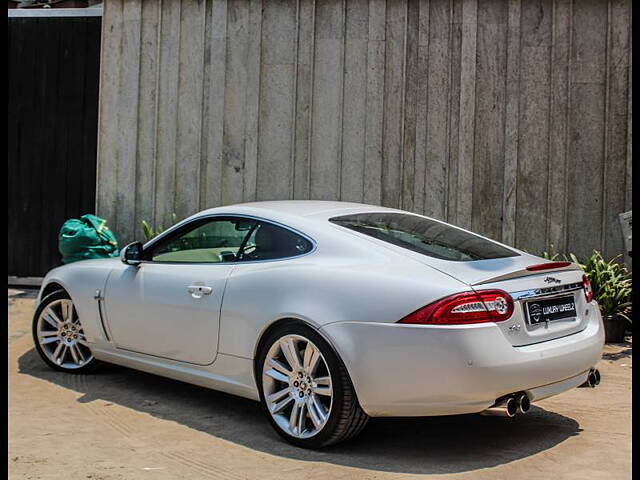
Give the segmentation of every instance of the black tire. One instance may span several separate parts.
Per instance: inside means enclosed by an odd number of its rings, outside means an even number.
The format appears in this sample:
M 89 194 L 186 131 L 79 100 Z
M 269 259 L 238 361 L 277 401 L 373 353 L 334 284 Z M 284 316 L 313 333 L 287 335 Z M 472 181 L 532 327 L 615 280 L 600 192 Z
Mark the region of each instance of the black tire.
M 42 299 L 35 311 L 32 322 L 32 336 L 36 350 L 46 365 L 52 369 L 58 371 L 75 374 L 84 374 L 91 373 L 97 370 L 103 364 L 98 359 L 93 358 L 83 365 L 75 368 L 66 368 L 51 361 L 42 348 L 38 340 L 37 327 L 39 318 L 43 310 L 53 302 L 64 299 L 70 300 L 71 298 L 65 290 L 56 290 Z
M 298 323 L 290 323 L 277 327 L 264 338 L 258 351 L 256 369 L 256 378 L 263 410 L 276 432 L 293 445 L 304 448 L 317 449 L 348 440 L 359 434 L 366 425 L 369 417 L 362 409 L 347 371 L 343 363 L 333 349 L 314 329 Z M 279 338 L 291 334 L 296 334 L 307 338 L 319 348 L 326 361 L 329 371 L 333 388 L 333 404 L 327 421 L 320 431 L 310 438 L 298 438 L 291 435 L 280 428 L 269 412 L 264 396 L 263 381 L 263 364 L 270 348 Z

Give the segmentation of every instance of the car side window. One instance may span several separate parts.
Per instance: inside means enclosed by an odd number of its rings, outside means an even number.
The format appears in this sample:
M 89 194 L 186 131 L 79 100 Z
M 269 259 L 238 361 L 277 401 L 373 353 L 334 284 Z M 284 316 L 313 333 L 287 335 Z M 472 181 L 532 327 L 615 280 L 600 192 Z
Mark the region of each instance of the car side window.
M 249 219 L 233 218 L 211 218 L 198 222 L 194 222 L 193 226 L 167 238 L 152 246 L 150 252 L 144 257 L 154 262 L 209 263 L 230 262 L 235 261 L 245 239 L 257 222 Z
M 251 233 L 238 258 L 238 261 L 246 261 L 267 260 L 292 257 L 304 254 L 310 252 L 313 247 L 312 243 L 307 239 L 285 228 L 265 222 L 259 222 Z

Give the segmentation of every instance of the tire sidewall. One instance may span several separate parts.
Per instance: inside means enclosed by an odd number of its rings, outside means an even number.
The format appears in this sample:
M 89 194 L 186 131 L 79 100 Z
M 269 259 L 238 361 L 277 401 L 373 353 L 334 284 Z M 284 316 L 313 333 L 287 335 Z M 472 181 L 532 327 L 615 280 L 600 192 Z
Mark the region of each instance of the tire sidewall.
M 319 333 L 312 328 L 299 324 L 288 324 L 277 328 L 264 339 L 258 352 L 256 369 L 257 373 L 256 377 L 262 408 L 273 427 L 284 439 L 297 446 L 305 448 L 318 448 L 323 446 L 337 428 L 344 405 L 344 395 L 343 380 L 341 376 L 340 359 L 331 346 Z M 332 405 L 328 420 L 320 432 L 309 438 L 298 438 L 290 435 L 281 429 L 272 417 L 265 400 L 262 381 L 264 361 L 270 348 L 278 339 L 291 334 L 300 335 L 308 339 L 320 350 L 326 362 L 331 379 L 333 392 Z
M 54 301 L 63 299 L 72 300 L 65 290 L 56 290 L 45 297 L 41 300 L 36 309 L 32 321 L 32 336 L 35 347 L 36 350 L 44 362 L 51 368 L 57 371 L 68 373 L 79 374 L 88 373 L 94 371 L 100 363 L 94 357 L 87 363 L 81 367 L 74 369 L 69 369 L 62 367 L 51 361 L 43 350 L 38 339 L 37 328 L 39 318 L 42 312 L 48 305 Z

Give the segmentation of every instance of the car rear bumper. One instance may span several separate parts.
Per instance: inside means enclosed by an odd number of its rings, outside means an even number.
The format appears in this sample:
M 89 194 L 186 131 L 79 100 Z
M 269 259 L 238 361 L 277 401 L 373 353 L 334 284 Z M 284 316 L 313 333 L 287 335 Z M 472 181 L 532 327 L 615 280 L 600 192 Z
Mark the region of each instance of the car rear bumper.
M 321 329 L 328 336 L 347 367 L 363 409 L 371 416 L 422 416 L 459 414 L 480 412 L 493 404 L 497 398 L 510 393 L 525 391 L 533 401 L 563 392 L 580 384 L 586 379 L 587 371 L 600 360 L 604 341 L 604 332 L 601 315 L 593 302 L 589 307 L 589 321 L 585 329 L 572 335 L 527 346 L 513 347 L 496 324 L 447 326 L 408 325 L 358 322 L 339 322 L 327 325 Z

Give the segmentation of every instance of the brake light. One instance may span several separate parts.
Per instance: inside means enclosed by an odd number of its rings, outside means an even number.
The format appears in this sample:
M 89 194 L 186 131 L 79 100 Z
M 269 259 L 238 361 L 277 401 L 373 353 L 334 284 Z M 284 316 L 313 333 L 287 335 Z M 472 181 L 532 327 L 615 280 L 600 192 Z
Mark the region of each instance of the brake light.
M 493 290 L 482 290 L 475 292 L 468 292 L 452 295 L 439 300 L 420 309 L 401 319 L 398 323 L 411 324 L 426 324 L 445 325 L 468 324 L 492 322 L 500 322 L 508 319 L 512 316 L 514 309 L 514 303 L 512 297 L 505 291 L 495 289 Z
M 590 281 L 586 275 L 583 275 L 582 279 L 582 283 L 585 296 L 586 302 L 589 303 L 593 300 L 593 291 L 591 286 Z
M 562 268 L 571 265 L 571 262 L 548 262 L 546 263 L 533 265 L 526 267 L 526 271 L 538 271 L 558 268 Z

